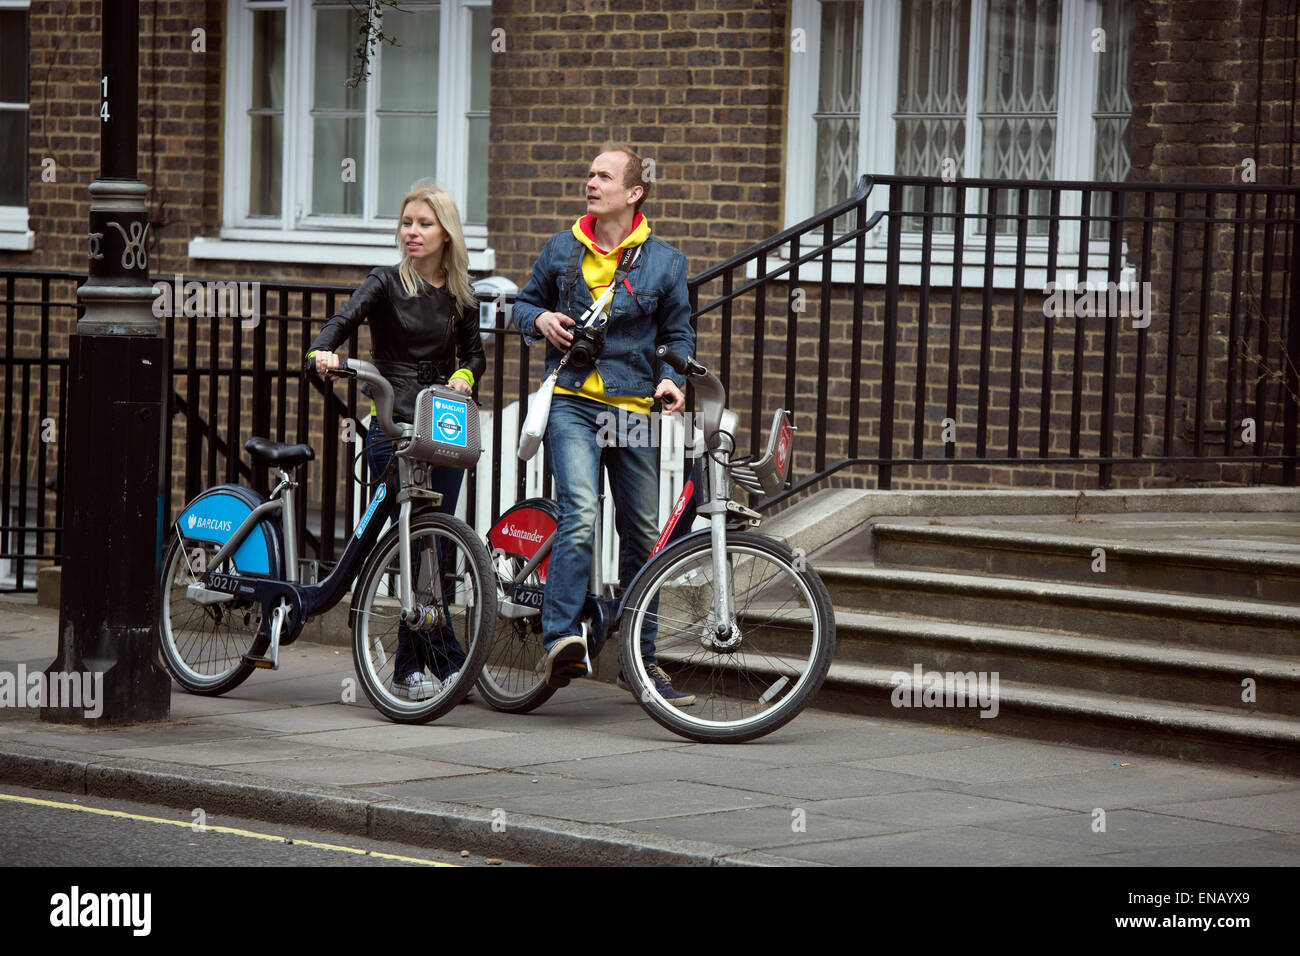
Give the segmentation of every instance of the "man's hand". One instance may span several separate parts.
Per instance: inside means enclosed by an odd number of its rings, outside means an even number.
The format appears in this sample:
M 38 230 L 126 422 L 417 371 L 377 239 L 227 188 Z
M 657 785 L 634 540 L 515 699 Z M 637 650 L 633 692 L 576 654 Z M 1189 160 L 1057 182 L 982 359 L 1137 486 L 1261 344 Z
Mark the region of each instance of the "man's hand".
M 567 351 L 573 341 L 573 335 L 568 329 L 576 325 L 575 320 L 566 315 L 554 312 L 543 312 L 536 317 L 535 328 L 552 344 L 562 351 Z
M 654 398 L 663 398 L 663 413 L 671 414 L 680 411 L 685 405 L 685 398 L 684 394 L 671 379 L 665 378 L 660 383 L 654 394 Z
M 472 389 L 468 382 L 462 378 L 452 378 L 448 384 L 448 387 L 464 394 L 469 395 L 472 393 Z
M 340 363 L 339 357 L 336 353 L 329 351 L 317 351 L 313 357 L 315 361 L 315 366 L 317 374 L 323 377 L 331 370 L 339 367 Z

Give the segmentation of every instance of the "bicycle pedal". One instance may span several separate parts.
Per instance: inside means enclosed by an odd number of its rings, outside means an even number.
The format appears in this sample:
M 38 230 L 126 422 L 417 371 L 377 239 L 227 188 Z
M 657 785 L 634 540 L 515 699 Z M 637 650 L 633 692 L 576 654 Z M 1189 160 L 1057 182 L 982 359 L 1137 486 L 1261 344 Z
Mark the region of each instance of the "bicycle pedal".
M 256 657 L 249 655 L 243 655 L 242 660 L 256 668 L 278 670 L 278 661 L 263 657 Z

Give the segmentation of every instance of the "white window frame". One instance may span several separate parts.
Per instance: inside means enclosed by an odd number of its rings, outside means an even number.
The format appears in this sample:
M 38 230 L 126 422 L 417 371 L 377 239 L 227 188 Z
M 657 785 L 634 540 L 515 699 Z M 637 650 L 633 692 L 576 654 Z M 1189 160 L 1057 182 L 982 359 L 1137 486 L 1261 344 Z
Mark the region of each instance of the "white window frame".
M 222 206 L 222 224 L 216 237 L 196 237 L 188 244 L 190 258 L 355 265 L 396 265 L 401 259 L 394 238 L 398 218 L 380 219 L 361 227 L 351 218 L 303 215 L 310 206 L 310 162 L 311 120 L 304 98 L 311 95 L 313 75 L 313 8 L 310 0 L 227 0 L 227 25 Z M 252 96 L 253 12 L 263 10 L 285 10 L 285 89 L 281 180 L 283 193 L 279 226 L 246 215 L 250 184 L 248 160 L 251 134 L 248 113 Z M 469 165 L 464 144 L 468 141 L 471 62 L 471 7 L 490 7 L 490 0 L 439 0 L 439 59 L 438 132 L 435 162 L 438 182 L 452 195 L 463 215 L 467 202 Z M 464 225 L 470 270 L 489 272 L 495 268 L 495 251 L 489 247 L 486 224 Z M 367 101 L 376 97 L 379 64 L 372 63 L 372 75 L 365 83 Z M 368 205 L 372 209 L 381 186 L 373 178 L 366 183 Z M 366 136 L 370 145 L 377 134 L 377 123 L 368 121 Z M 387 23 L 391 28 L 401 16 L 394 12 Z
M 1101 26 L 1101 0 L 1061 0 L 1058 57 L 1058 89 L 1053 181 L 1090 181 L 1095 163 L 1093 115 L 1101 60 L 1091 51 L 1092 29 Z M 863 0 L 863 50 L 860 85 L 863 92 L 858 133 L 859 174 L 895 174 L 897 84 L 902 0 Z M 791 27 L 803 29 L 807 52 L 791 52 L 786 136 L 787 156 L 784 219 L 786 229 L 815 214 L 816 122 L 821 41 L 821 0 L 791 0 Z M 969 55 L 965 150 L 961 178 L 979 178 L 982 128 L 979 118 L 986 44 L 973 43 Z M 966 191 L 961 283 L 965 287 L 983 287 L 986 238 L 978 218 L 982 189 L 973 186 Z M 1017 235 L 995 236 L 993 287 L 1015 288 Z M 952 285 L 953 234 L 934 231 L 931 237 L 931 285 Z M 1057 280 L 1077 274 L 1079 255 L 1079 222 L 1063 222 L 1058 233 Z M 888 217 L 866 239 L 865 282 L 884 284 Z M 904 285 L 920 285 L 922 233 L 905 231 L 901 236 L 899 282 Z M 1048 236 L 1026 235 L 1026 284 L 1029 288 L 1046 284 Z M 836 249 L 831 272 L 834 283 L 854 281 L 853 243 Z M 1109 249 L 1108 240 L 1090 240 L 1087 261 L 1089 279 L 1104 278 Z M 972 0 L 970 36 L 984 38 L 989 0 Z M 888 208 L 888 185 L 877 184 L 868 199 L 867 215 Z M 1078 215 L 1082 205 L 1079 191 L 1063 191 L 1061 196 L 1060 215 Z M 1001 209 L 1015 211 L 1017 180 L 1008 180 Z M 801 266 L 801 276 L 820 275 L 820 261 L 812 260 Z M 774 257 L 768 272 L 788 261 Z
M 35 247 L 35 232 L 29 228 L 28 206 L 24 205 L 0 205 L 0 251 L 32 251 Z M 0 9 L 9 10 L 26 10 L 30 12 L 30 0 L 0 0 Z M 0 102 L 0 106 L 7 110 L 20 111 L 30 114 L 30 100 L 26 102 Z M 20 159 L 25 169 L 30 153 L 30 127 L 29 125 L 28 149 Z M 30 45 L 27 52 L 28 64 L 30 71 Z M 30 18 L 29 20 L 29 44 L 30 42 Z

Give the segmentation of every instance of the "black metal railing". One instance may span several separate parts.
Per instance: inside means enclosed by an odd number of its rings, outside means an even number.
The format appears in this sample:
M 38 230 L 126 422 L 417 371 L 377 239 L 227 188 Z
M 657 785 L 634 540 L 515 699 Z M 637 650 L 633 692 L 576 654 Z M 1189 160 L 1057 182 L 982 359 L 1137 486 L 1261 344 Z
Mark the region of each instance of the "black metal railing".
M 995 469 L 1073 470 L 1076 482 L 1111 486 L 1117 469 L 1248 465 L 1253 479 L 1296 484 L 1300 339 L 1300 244 L 1296 240 L 1298 187 L 961 181 L 891 177 L 862 180 L 855 196 L 688 280 L 701 359 L 718 369 L 755 454 L 773 410 L 782 405 L 796 414 L 795 483 L 759 507 L 770 507 L 852 468 L 874 470 L 876 486 L 890 489 L 898 472 L 935 476 L 969 465 L 984 469 L 965 481 L 998 481 Z M 172 349 L 170 408 L 163 465 L 173 487 L 162 503 L 167 523 L 180 503 L 219 481 L 241 481 L 265 491 L 268 475 L 246 463 L 241 445 L 252 434 L 316 444 L 319 459 L 301 470 L 297 528 L 306 553 L 328 564 L 357 504 L 357 483 L 348 476 L 364 438 L 355 382 L 342 390 L 301 373 L 299 360 L 319 328 L 352 291 L 350 287 L 260 282 L 257 317 L 185 313 L 183 295 L 164 321 Z M 0 589 L 30 589 L 31 567 L 61 554 L 67 340 L 77 318 L 76 273 L 4 270 L 3 444 Z M 496 308 L 487 336 L 489 371 L 480 403 L 495 415 L 486 436 L 488 514 L 525 494 L 525 471 L 513 461 L 517 424 L 507 425 L 507 408 L 524 409 L 541 371 L 541 349 L 530 349 L 505 321 L 503 298 L 482 297 Z M 1063 294 L 1089 282 L 1152 290 L 1151 310 L 1142 322 L 1110 305 L 1099 315 L 1049 306 L 1052 286 Z M 464 493 L 468 515 L 480 507 L 476 471 Z M 365 355 L 368 346 L 353 336 L 348 354 Z
M 853 466 L 875 467 L 877 487 L 890 489 L 895 470 L 1048 466 L 1094 472 L 1100 487 L 1111 487 L 1116 467 L 1249 464 L 1257 480 L 1268 465 L 1283 484 L 1297 483 L 1297 361 L 1300 357 L 1300 244 L 1296 240 L 1298 188 L 936 179 L 863 176 L 855 196 L 690 279 L 701 348 L 716 340 L 725 385 L 748 398 L 751 448 L 757 452 L 757 428 L 778 404 L 793 409 L 805 429 L 795 439 L 797 480 L 791 489 L 763 503 L 768 507 Z M 1146 290 L 1154 293 L 1145 317 L 1123 307 Z M 1104 309 L 1084 308 L 1089 290 L 1104 292 Z

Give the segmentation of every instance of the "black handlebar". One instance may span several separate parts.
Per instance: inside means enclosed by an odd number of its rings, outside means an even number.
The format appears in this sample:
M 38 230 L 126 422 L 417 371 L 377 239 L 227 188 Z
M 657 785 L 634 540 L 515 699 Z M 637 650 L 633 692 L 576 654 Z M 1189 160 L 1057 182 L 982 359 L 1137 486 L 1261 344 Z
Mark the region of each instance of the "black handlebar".
M 707 373 L 706 368 L 698 363 L 692 358 L 684 358 L 669 350 L 667 346 L 659 346 L 656 351 L 657 357 L 681 375 L 689 377 L 699 377 Z

